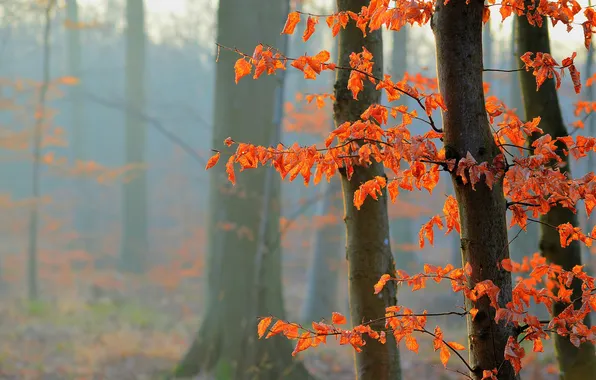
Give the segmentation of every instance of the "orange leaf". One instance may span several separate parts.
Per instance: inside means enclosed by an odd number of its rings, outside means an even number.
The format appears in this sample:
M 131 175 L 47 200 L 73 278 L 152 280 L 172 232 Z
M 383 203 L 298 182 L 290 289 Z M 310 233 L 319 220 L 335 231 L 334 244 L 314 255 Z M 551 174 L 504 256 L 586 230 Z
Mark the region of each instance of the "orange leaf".
M 235 80 L 236 84 L 238 83 L 239 79 L 249 74 L 252 70 L 252 65 L 243 58 L 239 58 L 236 62 L 234 66 L 235 74 Z
M 292 356 L 294 356 L 299 352 L 305 350 L 310 347 L 311 347 L 312 343 L 312 340 L 310 332 L 306 332 L 302 334 L 298 340 L 298 342 L 293 352 L 292 351 Z
M 295 28 L 300 21 L 300 13 L 298 12 L 292 12 L 288 15 L 285 26 L 280 34 L 293 34 L 295 29 Z
M 448 342 L 448 345 L 452 348 L 456 350 L 465 350 L 465 347 L 457 342 L 450 341 L 452 342 Z
M 318 17 L 309 16 L 307 20 L 307 25 L 302 38 L 305 42 L 310 38 L 315 31 L 315 26 L 318 22 Z
M 80 82 L 79 78 L 72 76 L 65 76 L 58 79 L 61 84 L 68 85 L 76 85 L 80 83 Z
M 259 339 L 261 339 L 272 321 L 272 317 L 270 316 L 261 319 L 258 325 L 258 335 Z
M 419 346 L 417 341 L 416 338 L 411 335 L 408 335 L 406 338 L 406 347 L 410 350 L 416 353 L 418 353 L 418 350 Z
M 207 170 L 211 168 L 216 165 L 219 160 L 220 156 L 220 152 L 216 152 L 216 154 L 211 157 L 208 161 L 206 165 L 205 170 Z
M 386 284 L 391 278 L 389 274 L 383 274 L 379 280 L 374 286 L 375 293 L 373 294 L 377 294 L 380 293 L 383 288 Z
M 449 350 L 446 345 L 444 345 L 441 347 L 440 354 L 440 359 L 442 363 L 445 367 L 446 368 L 448 361 L 451 355 L 450 351 Z
M 347 318 L 340 313 L 334 312 L 332 314 L 332 323 L 335 324 L 341 325 L 342 324 L 346 324 L 347 322 Z

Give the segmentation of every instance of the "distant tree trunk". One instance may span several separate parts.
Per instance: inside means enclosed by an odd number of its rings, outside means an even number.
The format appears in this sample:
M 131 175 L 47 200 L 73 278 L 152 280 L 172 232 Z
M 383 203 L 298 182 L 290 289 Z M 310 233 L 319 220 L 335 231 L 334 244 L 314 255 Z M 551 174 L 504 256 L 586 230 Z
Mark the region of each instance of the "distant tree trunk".
M 313 257 L 307 275 L 307 288 L 306 299 L 302 311 L 301 321 L 308 323 L 330 317 L 333 311 L 337 311 L 338 276 L 340 269 L 338 263 L 341 258 L 341 252 L 346 250 L 341 245 L 343 235 L 340 215 L 343 209 L 342 197 L 338 196 L 342 184 L 334 177 L 329 184 L 325 183 L 321 186 L 325 196 L 320 203 L 320 210 L 317 214 L 322 216 L 331 215 L 337 217 L 337 223 L 327 223 L 315 231 Z
M 531 72 L 523 71 L 520 76 L 523 95 L 526 120 L 541 116 L 540 128 L 554 138 L 568 136 L 563 119 L 554 80 L 546 80 L 537 92 L 536 87 L 536 81 Z M 550 226 L 557 226 L 564 223 L 570 223 L 574 226 L 578 226 L 577 216 L 570 210 L 561 206 L 555 206 L 545 215 L 541 216 L 539 249 L 544 257 L 550 262 L 557 264 L 570 271 L 577 265 L 582 265 L 580 243 L 576 241 L 565 248 L 561 247 L 558 231 Z M 596 357 L 594 347 L 591 343 L 587 342 L 576 348 L 566 336 L 555 335 L 554 340 L 561 379 L 568 380 L 576 380 L 596 377 Z M 529 25 L 525 17 L 517 17 L 516 21 L 518 30 L 518 57 L 529 51 L 550 53 L 550 46 L 548 26 L 548 21 L 545 17 L 541 28 Z M 578 310 L 582 306 L 581 299 L 581 280 L 575 279 L 572 284 L 573 294 L 572 299 L 579 299 L 575 306 Z M 563 166 L 559 169 L 571 177 L 568 157 L 562 154 Z M 551 312 L 555 317 L 569 305 L 561 303 L 555 303 Z M 589 314 L 584 321 L 588 328 L 591 324 Z M 565 148 L 563 144 L 558 144 L 559 149 Z M 524 67 L 520 59 L 519 66 Z M 532 4 L 530 0 L 526 5 Z
M 341 195 L 341 182 L 336 178 L 332 178 L 330 183 L 322 183 L 320 192 L 325 197 L 321 200 L 318 215 L 323 216 L 331 214 L 337 217 L 337 223 L 328 224 L 316 229 L 314 241 L 313 255 L 307 275 L 307 290 L 306 297 L 302 311 L 301 320 L 307 323 L 330 317 L 333 311 L 338 311 L 338 281 L 340 270 L 338 263 L 342 258 L 342 250 L 345 254 L 345 241 L 343 227 L 340 221 L 343 208 L 343 201 Z M 330 51 L 332 57 L 337 57 L 337 40 L 333 39 Z
M 70 116 L 71 128 L 73 135 L 72 146 L 73 156 L 75 161 L 82 161 L 86 159 L 84 142 L 85 136 L 83 82 L 69 89 L 70 103 Z M 67 29 L 67 48 L 68 52 L 67 67 L 68 75 L 75 77 L 82 81 L 82 73 L 81 62 L 82 58 L 81 45 L 81 34 L 79 30 L 76 26 L 79 22 L 79 9 L 77 0 L 66 0 L 67 19 L 75 26 Z M 89 225 L 90 221 L 89 195 L 85 190 L 86 183 L 84 178 L 79 178 L 75 180 L 75 187 L 78 197 L 74 214 L 74 221 L 75 227 L 80 235 L 79 242 L 84 250 L 88 252 L 91 250 L 88 235 L 90 231 Z
M 494 64 L 493 53 L 494 55 L 493 41 L 490 18 L 487 23 L 483 25 L 482 35 L 483 39 L 483 62 L 484 68 L 494 69 Z M 490 72 L 486 72 L 484 75 L 486 82 L 490 82 L 492 86 L 493 77 Z
M 347 243 L 346 248 L 349 276 L 350 314 L 353 325 L 385 316 L 385 308 L 397 303 L 397 286 L 391 286 L 378 295 L 373 294 L 374 285 L 383 274 L 395 273 L 395 266 L 390 246 L 389 224 L 387 210 L 387 195 L 384 190 L 378 201 L 371 199 L 366 200 L 359 211 L 353 205 L 354 193 L 361 184 L 378 176 L 385 176 L 383 165 L 374 161 L 368 167 L 356 166 L 352 177 L 348 180 L 345 168 L 340 170 L 344 202 Z M 356 354 L 356 378 L 360 380 L 384 380 L 401 378 L 400 362 L 398 350 L 392 334 L 388 334 L 386 345 L 367 338 L 367 342 L 361 353 Z M 357 100 L 353 99 L 351 91 L 347 89 L 349 70 L 339 70 L 336 77 L 335 90 L 334 118 L 336 127 L 347 121 L 358 121 L 361 115 L 371 104 L 380 102 L 380 94 L 371 83 L 366 83 Z M 350 67 L 350 53 L 362 51 L 364 46 L 374 57 L 373 75 L 382 78 L 383 56 L 382 34 L 380 30 L 368 32 L 366 38 L 354 23 L 349 23 L 346 29 L 339 31 L 339 66 Z M 338 11 L 347 11 L 358 12 L 370 2 L 366 0 L 337 0 Z M 372 328 L 384 329 L 384 321 Z
M 207 237 L 208 269 L 206 292 L 206 311 L 200 328 L 191 346 L 173 374 L 177 377 L 190 377 L 200 373 L 213 373 L 217 379 L 301 380 L 311 378 L 300 361 L 292 361 L 290 344 L 285 338 L 257 341 L 257 317 L 269 315 L 284 319 L 281 273 L 281 249 L 276 242 L 279 236 L 280 194 L 280 179 L 268 168 L 261 168 L 251 172 L 238 174 L 233 187 L 228 180 L 222 164 L 210 170 L 208 229 Z M 226 148 L 222 141 L 230 136 L 239 141 L 249 141 L 255 144 L 269 145 L 278 138 L 283 104 L 283 75 L 261 78 L 257 81 L 243 80 L 237 86 L 234 82 L 233 67 L 239 56 L 228 52 L 221 52 L 216 70 L 213 134 L 213 147 L 221 150 L 222 160 L 227 160 L 234 148 Z M 217 42 L 227 46 L 234 46 L 243 51 L 252 51 L 258 42 L 279 47 L 278 40 L 287 11 L 287 2 L 221 0 L 219 4 Z
M 466 0 L 452 0 L 445 6 L 442 1 L 437 2 L 432 21 L 432 28 L 435 36 L 439 87 L 448 111 L 442 112 L 446 158 L 459 160 L 470 152 L 478 162 L 491 161 L 500 152 L 495 143 L 488 123 L 483 92 L 482 31 L 482 18 L 484 2 L 475 0 L 466 5 Z M 471 264 L 472 274 L 469 286 L 473 286 L 479 281 L 490 280 L 500 288 L 499 303 L 502 308 L 512 299 L 511 275 L 497 266 L 500 261 L 509 257 L 506 220 L 506 205 L 501 182 L 495 183 L 492 190 L 483 182 L 476 184 L 476 191 L 452 172 L 452 179 L 459 208 L 461 227 L 461 244 L 462 262 Z M 469 344 L 469 364 L 474 371 L 469 375 L 476 379 L 481 379 L 483 370 L 499 369 L 499 379 L 517 379 L 513 368 L 508 361 L 504 361 L 504 350 L 509 337 L 514 335 L 511 325 L 507 326 L 503 323 L 495 324 L 495 310 L 490 307 L 488 297 L 483 297 L 474 304 L 466 299 L 467 310 L 475 306 L 479 311 L 475 318 L 467 317 Z
M 524 257 L 532 254 L 537 251 L 538 233 L 539 228 L 537 224 L 529 223 L 524 231 L 518 227 L 509 229 L 510 251 L 510 255 L 513 260 L 520 262 Z M 509 88 L 509 99 L 505 102 L 509 108 L 516 109 L 516 114 L 520 116 L 523 111 L 523 106 L 519 76 L 518 72 L 507 73 L 511 81 Z M 512 37 L 510 43 L 510 47 L 509 56 L 510 60 L 507 67 L 514 68 L 518 66 L 519 58 L 517 52 L 517 29 L 514 21 L 512 24 Z
M 413 243 L 412 226 L 412 220 L 406 217 L 398 217 L 390 220 L 390 235 L 394 237 L 398 245 L 393 248 L 396 265 L 397 269 L 412 270 L 411 266 L 414 262 L 415 258 L 412 251 L 403 249 L 401 245 L 406 245 Z M 405 26 L 400 31 L 392 33 L 393 38 L 393 42 L 391 58 L 391 66 L 390 73 L 396 82 L 402 78 L 407 70 L 408 44 L 408 30 L 409 26 Z M 409 101 L 409 97 L 402 97 L 400 100 L 402 104 L 408 105 Z M 409 197 L 407 193 L 401 194 L 402 200 L 407 202 Z
M 38 280 L 38 230 L 39 216 L 40 182 L 40 170 L 41 144 L 43 136 L 43 123 L 45 119 L 45 107 L 46 99 L 50 78 L 50 47 L 51 15 L 55 4 L 55 0 L 50 0 L 47 4 L 45 11 L 45 27 L 43 37 L 43 59 L 42 64 L 43 68 L 42 81 L 42 85 L 39 91 L 38 96 L 36 114 L 40 115 L 35 122 L 32 146 L 33 161 L 32 172 L 32 197 L 35 201 L 31 207 L 29 223 L 28 256 L 28 295 L 30 300 L 35 300 L 39 297 Z
M 127 21 L 126 34 L 126 94 L 127 108 L 133 112 L 126 112 L 126 130 L 125 135 L 127 164 L 145 164 L 146 126 L 145 121 L 135 116 L 136 112 L 143 113 L 145 105 L 145 37 L 144 4 L 143 0 L 127 0 L 126 17 Z M 122 270 L 132 272 L 143 272 L 148 249 L 147 224 L 147 194 L 146 171 L 143 167 L 135 178 L 123 185 L 123 212 L 121 254 L 120 266 Z
M 394 81 L 396 82 L 402 78 L 404 74 L 407 70 L 408 44 L 408 30 L 409 26 L 405 25 L 401 30 L 396 32 L 392 32 L 393 40 L 392 52 L 391 57 L 391 69 L 390 73 L 392 76 Z
M 595 49 L 593 41 L 587 53 L 586 62 L 586 68 L 584 78 L 590 78 L 594 74 L 594 70 L 593 66 L 594 62 L 594 49 Z M 590 252 L 590 248 L 584 246 L 583 253 L 583 260 L 588 265 L 586 269 L 593 272 L 595 268 L 594 267 L 595 262 Z M 588 121 L 587 136 L 596 136 L 596 120 L 592 114 Z M 587 160 L 587 168 L 586 172 L 595 171 L 594 158 L 594 154 L 589 154 Z M 593 85 L 589 87 L 587 93 L 588 95 L 586 100 L 595 101 L 596 90 L 596 86 Z M 591 231 L 593 227 L 593 223 L 588 219 L 586 213 L 582 210 L 585 222 L 585 227 L 586 231 Z M 592 1 L 589 0 L 588 5 L 592 7 Z

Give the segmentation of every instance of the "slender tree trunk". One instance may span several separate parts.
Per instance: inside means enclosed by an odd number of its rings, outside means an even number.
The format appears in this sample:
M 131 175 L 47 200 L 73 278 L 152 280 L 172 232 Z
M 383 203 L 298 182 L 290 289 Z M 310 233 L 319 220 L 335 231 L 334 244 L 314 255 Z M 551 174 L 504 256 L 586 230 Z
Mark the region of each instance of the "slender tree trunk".
M 383 274 L 396 272 L 390 245 L 389 226 L 387 210 L 387 195 L 384 190 L 378 201 L 367 199 L 359 211 L 353 205 L 354 193 L 361 184 L 378 176 L 385 176 L 383 165 L 374 161 L 369 167 L 355 167 L 352 177 L 348 180 L 346 170 L 340 170 L 344 203 L 347 241 L 346 254 L 348 262 L 349 280 L 350 312 L 352 324 L 356 325 L 385 315 L 385 308 L 396 304 L 397 290 L 395 286 L 388 287 L 378 296 L 373 294 L 374 285 Z M 385 345 L 369 338 L 363 351 L 356 355 L 356 378 L 360 380 L 381 380 L 401 378 L 399 354 L 393 337 L 390 333 Z M 347 87 L 350 72 L 346 70 L 339 70 L 336 77 L 335 92 L 334 116 L 336 127 L 347 121 L 355 121 L 359 119 L 362 112 L 372 104 L 380 102 L 380 94 L 371 83 L 366 83 L 357 100 L 353 99 L 351 92 Z M 362 51 L 364 46 L 374 57 L 373 75 L 382 77 L 383 58 L 382 35 L 380 30 L 369 32 L 365 38 L 354 23 L 349 23 L 346 29 L 339 32 L 339 53 L 338 66 L 350 67 L 350 53 Z M 337 0 L 338 11 L 346 11 L 359 12 L 363 6 L 369 5 L 367 0 Z M 384 329 L 384 323 L 382 322 L 373 328 Z
M 258 341 L 256 331 L 259 316 L 272 315 L 284 319 L 281 273 L 281 250 L 278 242 L 279 234 L 280 196 L 280 178 L 268 168 L 261 168 L 249 173 L 237 173 L 235 186 L 231 186 L 222 164 L 210 170 L 208 241 L 208 275 L 205 289 L 206 313 L 193 343 L 175 371 L 175 377 L 190 377 L 202 372 L 212 372 L 217 379 L 301 380 L 311 378 L 300 361 L 292 361 L 290 343 L 284 338 Z M 213 131 L 213 146 L 221 151 L 223 161 L 233 153 L 233 148 L 226 148 L 222 141 L 230 136 L 239 141 L 250 141 L 255 144 L 267 145 L 278 139 L 282 112 L 283 76 L 268 76 L 255 81 L 247 80 L 234 84 L 233 66 L 238 57 L 234 54 L 221 52 L 216 69 L 216 82 Z M 234 46 L 243 51 L 252 51 L 257 43 L 279 46 L 279 36 L 287 11 L 287 2 L 260 1 L 256 3 L 239 0 L 220 0 L 218 15 L 218 42 L 227 46 Z
M 562 116 L 554 80 L 546 80 L 537 92 L 535 78 L 531 72 L 523 71 L 520 76 L 525 110 L 525 118 L 529 120 L 535 117 L 541 116 L 540 128 L 554 138 L 568 136 Z M 580 244 L 576 241 L 565 248 L 561 247 L 558 231 L 548 226 L 556 226 L 566 223 L 570 223 L 574 226 L 578 226 L 577 216 L 570 210 L 561 206 L 555 206 L 545 215 L 541 216 L 539 248 L 543 256 L 550 262 L 560 265 L 566 270 L 572 270 L 575 265 L 582 265 Z M 555 335 L 554 339 L 557 358 L 562 379 L 569 380 L 576 380 L 596 377 L 596 357 L 594 347 L 591 343 L 585 342 L 578 349 L 570 342 L 568 337 Z M 529 25 L 525 17 L 517 17 L 516 21 L 518 30 L 518 57 L 529 51 L 550 53 L 550 47 L 548 25 L 548 20 L 544 17 L 542 29 Z M 573 294 L 572 299 L 579 298 L 576 308 L 581 308 L 581 281 L 575 279 L 572 284 Z M 562 154 L 563 165 L 560 170 L 571 176 L 568 157 Z M 556 303 L 553 307 L 552 314 L 556 316 L 566 308 L 567 304 Z M 587 326 L 591 326 L 589 314 L 584 322 Z M 520 59 L 519 66 L 524 67 Z M 533 2 L 526 2 L 527 6 Z M 564 144 L 558 147 L 563 148 Z
M 393 248 L 397 269 L 413 270 L 410 266 L 414 263 L 415 258 L 411 251 L 401 249 L 399 245 L 413 243 L 412 226 L 412 220 L 404 217 L 399 217 L 390 221 L 390 235 L 393 236 L 398 244 L 398 246 Z M 408 44 L 408 33 L 409 27 L 407 26 L 398 31 L 392 33 L 393 39 L 390 74 L 392 75 L 395 81 L 402 78 L 407 70 Z M 409 97 L 401 97 L 400 102 L 407 106 L 409 102 Z M 404 193 L 401 198 L 407 201 L 409 195 Z
M 75 161 L 81 161 L 85 160 L 85 148 L 84 143 L 85 137 L 84 112 L 84 99 L 83 82 L 69 89 L 70 103 L 70 116 L 71 128 L 73 135 L 72 147 L 73 155 Z M 79 21 L 79 15 L 78 0 L 67 0 L 66 5 L 67 15 L 67 19 L 73 23 L 74 27 L 67 30 L 67 42 L 68 52 L 67 67 L 68 75 L 75 77 L 82 81 L 82 73 L 81 62 L 82 58 L 81 45 L 81 34 L 79 30 L 76 26 Z M 89 242 L 89 236 L 90 230 L 89 225 L 91 217 L 89 207 L 89 195 L 86 189 L 86 182 L 84 178 L 77 178 L 74 183 L 78 196 L 76 207 L 74 211 L 74 224 L 80 235 L 79 242 L 84 250 L 88 252 L 91 250 Z
M 341 259 L 341 252 L 346 250 L 341 243 L 345 241 L 343 227 L 340 221 L 343 208 L 343 202 L 341 194 L 341 183 L 339 179 L 333 177 L 330 183 L 321 184 L 321 193 L 324 197 L 319 204 L 319 211 L 317 215 L 323 216 L 330 215 L 337 217 L 337 223 L 326 224 L 315 231 L 313 257 L 307 275 L 307 288 L 306 299 L 302 311 L 301 320 L 307 323 L 331 316 L 332 312 L 338 310 L 338 281 L 340 270 L 338 263 Z M 337 39 L 333 39 L 330 53 L 332 57 L 337 56 Z
M 526 226 L 526 231 L 520 231 L 520 228 L 509 229 L 510 251 L 510 255 L 513 260 L 520 262 L 524 257 L 532 254 L 537 251 L 538 233 L 539 228 L 537 224 L 531 223 Z M 508 74 L 511 81 L 509 88 L 509 99 L 505 102 L 509 108 L 516 109 L 516 114 L 520 115 L 523 111 L 523 106 L 519 76 L 519 72 L 513 72 Z M 514 68 L 518 66 L 519 58 L 517 52 L 517 32 L 516 23 L 512 22 L 512 35 L 510 43 L 509 58 L 508 68 Z
M 483 25 L 482 35 L 483 39 L 483 62 L 484 68 L 489 68 L 494 69 L 494 61 L 493 56 L 494 52 L 493 45 L 493 39 L 491 27 L 491 23 L 490 18 L 487 23 Z M 485 72 L 484 75 L 485 81 L 491 83 L 492 86 L 493 76 L 491 72 Z
M 28 255 L 28 294 L 30 300 L 35 300 L 39 297 L 38 280 L 38 232 L 39 214 L 40 184 L 40 171 L 41 143 L 43 135 L 43 126 L 45 119 L 45 107 L 46 99 L 50 78 L 50 47 L 51 15 L 55 4 L 55 0 L 50 0 L 47 5 L 45 11 L 45 27 L 43 37 L 43 64 L 42 85 L 38 94 L 37 108 L 36 113 L 40 116 L 36 117 L 32 147 L 33 152 L 32 181 L 32 197 L 35 201 L 31 207 L 29 226 Z
M 330 317 L 333 311 L 337 311 L 338 275 L 340 269 L 338 263 L 341 256 L 340 252 L 344 250 L 341 244 L 343 234 L 340 215 L 343 209 L 342 198 L 338 195 L 342 184 L 334 177 L 329 184 L 323 184 L 320 189 L 325 195 L 320 204 L 320 210 L 317 214 L 322 216 L 331 215 L 337 217 L 337 223 L 327 223 L 316 231 L 314 239 L 314 248 L 312 260 L 307 275 L 308 284 L 306 298 L 302 311 L 301 321 L 308 323 Z
M 147 222 L 147 196 L 146 169 L 141 169 L 135 178 L 123 185 L 123 227 L 120 265 L 122 270 L 133 272 L 143 272 L 148 249 Z M 126 17 L 127 21 L 126 38 L 126 94 L 127 108 L 143 114 L 145 105 L 145 27 L 144 4 L 143 0 L 127 0 Z M 127 111 L 125 136 L 126 148 L 126 164 L 140 164 L 145 163 L 146 136 L 146 123 L 136 117 L 131 113 Z
M 442 113 L 443 118 L 444 142 L 447 158 L 459 160 L 469 152 L 478 162 L 491 161 L 500 152 L 495 143 L 488 123 L 483 92 L 482 71 L 482 17 L 484 1 L 472 0 L 468 5 L 465 0 L 452 0 L 446 5 L 438 1 L 432 21 L 432 28 L 435 36 L 439 87 L 448 111 Z M 509 257 L 506 220 L 506 205 L 501 182 L 495 183 L 492 190 L 484 183 L 477 184 L 474 191 L 468 182 L 465 186 L 460 178 L 453 174 L 452 178 L 459 207 L 461 227 L 461 250 L 463 263 L 469 263 L 472 268 L 470 287 L 481 281 L 490 280 L 500 288 L 499 303 L 502 308 L 511 300 L 511 275 L 496 264 Z M 513 336 L 512 326 L 494 322 L 495 310 L 490 307 L 488 298 L 484 297 L 474 304 L 466 299 L 466 308 L 476 307 L 479 311 L 474 320 L 468 315 L 469 363 L 473 371 L 470 375 L 475 379 L 482 379 L 482 371 L 500 367 L 498 379 L 516 379 L 513 368 L 508 361 L 504 361 L 504 350 L 509 336 Z
M 594 45 L 593 41 L 587 53 L 586 62 L 586 66 L 584 78 L 590 78 L 594 74 L 594 70 L 593 66 L 594 62 Z M 591 254 L 589 247 L 584 247 L 583 252 L 583 259 L 587 265 L 587 271 L 594 271 L 594 266 L 595 262 Z M 596 136 L 596 120 L 592 114 L 588 121 L 588 136 Z M 586 172 L 594 171 L 596 169 L 594 166 L 594 155 L 590 154 L 587 159 L 587 168 Z M 596 86 L 592 85 L 587 91 L 588 96 L 586 100 L 591 101 L 595 101 Z M 593 223 L 591 223 L 587 217 L 586 213 L 582 209 L 582 214 L 586 223 L 584 223 L 586 231 L 591 231 L 593 227 Z M 588 5 L 592 7 L 592 1 L 589 0 Z

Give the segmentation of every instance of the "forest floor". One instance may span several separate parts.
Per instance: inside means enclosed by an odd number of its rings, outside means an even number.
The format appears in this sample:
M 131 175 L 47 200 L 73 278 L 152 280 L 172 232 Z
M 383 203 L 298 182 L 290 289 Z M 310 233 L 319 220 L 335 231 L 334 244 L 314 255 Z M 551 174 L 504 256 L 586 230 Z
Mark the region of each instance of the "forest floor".
M 46 301 L 32 302 L 4 299 L 0 304 L 0 379 L 29 380 L 95 379 L 100 380 L 139 380 L 163 379 L 185 352 L 199 322 L 197 318 L 201 310 L 188 305 L 199 305 L 196 287 L 176 292 L 175 296 L 164 293 L 161 297 L 137 295 L 125 298 L 116 298 L 105 297 L 91 300 L 82 298 L 69 298 L 63 297 Z M 299 356 L 306 364 L 310 371 L 323 380 L 353 379 L 352 358 L 353 353 L 350 347 L 341 347 L 335 342 L 330 341 L 328 345 L 307 351 Z M 432 352 L 432 343 L 420 337 L 420 353 L 416 355 L 405 350 L 402 343 L 401 351 L 404 379 L 455 379 L 464 377 L 452 370 L 463 370 L 463 366 L 453 356 L 448 364 L 452 371 L 446 371 L 440 363 L 438 354 Z M 552 353 L 532 361 L 525 370 L 524 379 L 556 379 L 548 363 L 552 363 Z M 457 336 L 463 334 L 463 326 L 456 326 L 447 334 Z M 297 311 L 289 310 L 290 315 Z

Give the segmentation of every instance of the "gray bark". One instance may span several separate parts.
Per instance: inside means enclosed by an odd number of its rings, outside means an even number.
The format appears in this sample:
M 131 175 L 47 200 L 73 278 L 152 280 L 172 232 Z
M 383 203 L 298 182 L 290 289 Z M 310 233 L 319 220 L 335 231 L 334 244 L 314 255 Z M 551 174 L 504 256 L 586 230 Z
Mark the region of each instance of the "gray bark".
M 226 178 L 225 165 L 221 164 L 210 170 L 207 254 L 206 312 L 198 332 L 190 348 L 175 370 L 175 377 L 189 377 L 201 373 L 213 373 L 217 379 L 252 379 L 267 380 L 290 379 L 311 379 L 301 362 L 292 360 L 290 343 L 285 337 L 276 337 L 269 340 L 257 340 L 257 317 L 271 315 L 284 320 L 281 273 L 281 252 L 279 244 L 280 178 L 264 168 L 255 169 L 249 173 L 237 173 L 234 187 Z M 235 140 L 268 146 L 278 135 L 276 120 L 281 120 L 282 84 L 278 76 L 265 76 L 256 81 L 246 77 L 236 85 L 234 81 L 234 64 L 239 57 L 234 53 L 221 51 L 216 69 L 213 135 L 212 146 L 221 151 L 221 161 L 225 163 L 236 147 L 226 148 L 222 141 L 231 135 Z M 278 46 L 279 35 L 287 10 L 287 3 L 262 1 L 254 3 L 238 0 L 222 0 L 219 5 L 217 41 L 226 46 L 233 46 L 250 54 L 258 43 Z M 220 228 L 222 224 L 230 224 L 235 227 L 230 230 Z
M 55 0 L 50 0 L 47 4 L 45 11 L 45 25 L 43 39 L 42 85 L 39 91 L 36 107 L 38 113 L 41 113 L 41 117 L 37 118 L 35 123 L 33 136 L 32 147 L 33 162 L 32 171 L 32 197 L 36 202 L 31 206 L 29 222 L 28 251 L 28 295 L 30 300 L 35 300 L 39 297 L 38 276 L 38 238 L 39 208 L 38 201 L 41 193 L 40 186 L 40 169 L 41 145 L 43 134 L 42 126 L 43 126 L 47 94 L 49 86 L 50 76 L 50 39 L 52 15 L 53 9 L 56 4 Z
M 146 169 L 141 169 L 132 181 L 123 184 L 123 217 L 120 267 L 123 271 L 140 272 L 144 270 L 148 247 L 147 224 L 147 196 Z M 126 17 L 127 21 L 126 32 L 126 98 L 127 108 L 143 113 L 145 105 L 145 73 L 146 69 L 145 48 L 146 43 L 144 5 L 143 0 L 127 0 Z M 126 157 L 126 164 L 145 164 L 146 136 L 146 124 L 131 113 L 127 113 L 125 129 Z
M 353 176 L 348 180 L 345 168 L 340 170 L 344 202 L 347 243 L 346 248 L 346 257 L 348 261 L 349 281 L 350 313 L 352 324 L 356 325 L 385 315 L 385 308 L 397 304 L 397 290 L 394 284 L 386 288 L 378 295 L 373 294 L 374 285 L 382 275 L 394 273 L 395 266 L 390 246 L 389 227 L 387 208 L 387 194 L 384 190 L 378 201 L 368 198 L 359 211 L 353 204 L 353 195 L 361 184 L 378 176 L 385 176 L 383 165 L 374 161 L 369 167 L 355 166 Z M 356 378 L 360 380 L 381 380 L 401 378 L 399 353 L 392 334 L 388 334 L 386 345 L 367 337 L 363 352 L 356 354 Z M 347 121 L 355 121 L 359 119 L 362 112 L 372 104 L 380 102 L 380 94 L 371 83 L 366 82 L 358 100 L 354 100 L 347 85 L 350 72 L 346 70 L 338 70 L 336 79 L 335 90 L 334 118 L 336 127 Z M 374 57 L 373 76 L 382 77 L 383 58 L 382 37 L 380 30 L 368 32 L 366 38 L 354 23 L 349 23 L 346 29 L 339 32 L 339 66 L 349 67 L 349 57 L 352 52 L 361 52 L 364 46 Z M 367 0 L 337 0 L 338 11 L 348 11 L 359 12 L 363 6 L 368 5 Z M 379 331 L 384 328 L 384 322 L 371 326 Z
M 554 138 L 568 136 L 563 119 L 554 80 L 546 80 L 537 92 L 536 87 L 536 81 L 531 71 L 523 71 L 520 76 L 526 120 L 530 120 L 536 117 L 541 116 L 540 128 Z M 556 226 L 566 223 L 570 223 L 574 226 L 578 226 L 578 218 L 572 211 L 561 206 L 554 206 L 547 214 L 540 217 L 541 222 L 540 231 L 539 248 L 542 254 L 548 261 L 559 265 L 566 270 L 572 270 L 575 265 L 582 265 L 580 244 L 577 240 L 565 248 L 561 247 L 558 231 L 548 226 Z M 570 380 L 592 378 L 596 376 L 596 357 L 594 347 L 590 342 L 583 343 L 578 349 L 570 342 L 569 338 L 556 334 L 554 338 L 555 348 L 561 379 Z M 518 57 L 527 52 L 541 52 L 550 54 L 550 44 L 548 26 L 548 20 L 543 18 L 543 27 L 539 28 L 530 25 L 525 17 L 516 17 L 516 21 L 518 37 Z M 579 299 L 575 306 L 578 310 L 581 306 L 582 285 L 580 280 L 574 279 L 572 286 L 573 292 L 572 299 Z M 561 171 L 571 176 L 568 157 L 561 152 L 560 155 L 565 165 L 561 167 Z M 569 305 L 562 303 L 555 303 L 551 312 L 555 317 Z M 591 326 L 589 314 L 584 321 L 587 326 Z M 523 62 L 519 59 L 519 68 L 523 67 Z M 558 144 L 559 149 L 565 148 L 563 144 Z M 531 141 L 541 136 L 532 136 Z
M 491 161 L 500 152 L 493 139 L 486 114 L 482 80 L 482 25 L 483 1 L 473 0 L 467 5 L 465 0 L 452 0 L 446 5 L 438 1 L 432 20 L 432 28 L 435 36 L 439 87 L 448 111 L 442 112 L 446 158 L 459 160 L 470 152 L 478 162 Z M 490 280 L 501 289 L 498 302 L 502 308 L 511 300 L 511 275 L 497 266 L 500 261 L 509 257 L 506 220 L 506 205 L 501 182 L 495 183 L 492 190 L 483 182 L 476 184 L 476 191 L 452 172 L 452 179 L 459 208 L 461 227 L 461 246 L 462 262 L 471 264 L 472 272 L 469 287 L 481 281 Z M 498 379 L 516 379 L 515 371 L 508 361 L 503 362 L 505 346 L 509 336 L 513 335 L 512 327 L 494 323 L 495 312 L 486 296 L 474 303 L 466 299 L 466 308 L 476 307 L 479 311 L 475 318 L 467 317 L 469 341 L 469 364 L 473 370 L 470 374 L 474 379 L 482 379 L 482 371 L 500 367 Z

